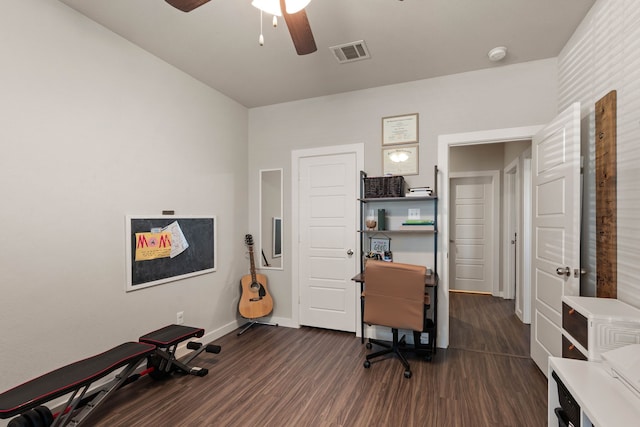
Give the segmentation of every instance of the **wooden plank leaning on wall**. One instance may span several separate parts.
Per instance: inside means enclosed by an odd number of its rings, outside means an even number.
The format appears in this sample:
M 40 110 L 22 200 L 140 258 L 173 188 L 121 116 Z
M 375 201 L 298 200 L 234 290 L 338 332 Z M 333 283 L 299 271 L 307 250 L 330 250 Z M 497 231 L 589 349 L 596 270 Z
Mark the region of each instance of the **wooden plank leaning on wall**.
M 614 89 L 595 103 L 595 146 L 596 168 L 596 288 L 596 296 L 606 298 L 617 298 L 617 193 L 616 189 L 617 173 L 617 157 L 616 150 L 617 128 L 617 94 Z

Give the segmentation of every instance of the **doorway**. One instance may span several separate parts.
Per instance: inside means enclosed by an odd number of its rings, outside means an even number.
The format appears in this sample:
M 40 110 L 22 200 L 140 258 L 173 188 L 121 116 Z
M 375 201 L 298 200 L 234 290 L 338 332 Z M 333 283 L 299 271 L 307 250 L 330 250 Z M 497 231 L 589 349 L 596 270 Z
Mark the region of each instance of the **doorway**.
M 499 292 L 498 273 L 499 210 L 500 184 L 498 171 L 487 171 L 483 172 L 450 173 L 451 204 L 450 209 L 451 216 L 450 237 L 449 241 L 451 245 L 450 259 L 450 290 L 492 294 L 497 296 Z
M 438 347 L 449 347 L 449 304 L 450 300 L 449 295 L 450 284 L 449 269 L 450 265 L 449 254 L 452 249 L 449 242 L 450 214 L 450 191 L 448 183 L 448 178 L 450 174 L 450 148 L 483 144 L 489 144 L 501 142 L 524 141 L 530 141 L 543 126 L 531 126 L 525 127 L 500 129 L 467 133 L 440 135 L 438 139 L 438 165 L 442 180 L 446 183 L 439 191 L 439 222 L 441 226 L 439 236 L 443 256 L 439 257 L 439 263 L 438 268 L 440 285 L 438 290 L 439 296 L 438 329 Z

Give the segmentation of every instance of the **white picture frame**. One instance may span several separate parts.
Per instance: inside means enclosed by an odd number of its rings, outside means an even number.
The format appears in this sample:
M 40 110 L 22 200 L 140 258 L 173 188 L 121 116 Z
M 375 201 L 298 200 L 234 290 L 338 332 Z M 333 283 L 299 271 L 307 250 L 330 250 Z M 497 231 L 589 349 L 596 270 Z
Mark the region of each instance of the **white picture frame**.
M 125 215 L 125 245 L 127 276 L 125 291 L 129 292 L 184 279 L 217 271 L 217 217 L 213 215 L 183 215 L 179 216 L 159 215 Z M 136 260 L 136 253 L 140 244 L 136 238 L 136 233 L 158 232 L 157 230 L 175 222 L 180 226 L 187 247 L 184 252 L 172 257 L 161 257 L 143 260 Z

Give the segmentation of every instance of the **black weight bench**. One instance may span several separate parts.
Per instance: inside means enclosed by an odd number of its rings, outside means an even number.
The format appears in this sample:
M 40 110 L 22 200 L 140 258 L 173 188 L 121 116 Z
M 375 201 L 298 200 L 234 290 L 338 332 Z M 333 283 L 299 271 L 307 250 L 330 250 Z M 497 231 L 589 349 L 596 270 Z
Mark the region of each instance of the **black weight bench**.
M 186 347 L 194 351 L 183 361 L 176 360 L 175 355 L 178 344 L 193 337 L 201 337 L 205 334 L 203 329 L 179 325 L 171 325 L 140 337 L 140 342 L 127 342 L 95 356 L 70 364 L 15 387 L 0 394 L 0 419 L 4 419 L 19 416 L 10 421 L 9 427 L 81 426 L 90 414 L 113 392 L 123 386 L 138 379 L 142 374 L 133 373 L 146 359 L 148 369 L 143 372 L 155 379 L 164 378 L 172 372 L 178 371 L 202 377 L 208 373 L 207 369 L 187 366 L 202 351 L 219 354 L 220 347 L 212 344 L 204 345 L 197 342 L 189 342 Z M 55 416 L 51 412 L 44 404 L 54 399 L 69 394 L 64 410 Z M 111 381 L 88 394 L 92 384 L 120 368 L 124 368 Z
M 187 365 L 197 356 L 204 351 L 216 354 L 220 352 L 220 346 L 210 344 L 204 345 L 198 342 L 191 341 L 187 344 L 187 348 L 194 351 L 183 361 L 177 360 L 175 356 L 178 344 L 188 339 L 196 337 L 198 338 L 204 336 L 204 329 L 196 328 L 180 325 L 170 325 L 145 335 L 139 338 L 139 342 L 150 344 L 156 346 L 156 351 L 149 358 L 148 366 L 154 369 L 148 374 L 155 379 L 161 379 L 166 377 L 173 372 L 178 371 L 188 374 L 198 376 L 205 376 L 208 372 L 207 368 L 192 367 Z
M 97 407 L 108 396 L 122 385 L 144 359 L 155 351 L 155 346 L 149 344 L 136 342 L 127 342 L 103 353 L 68 365 L 41 376 L 0 394 L 0 418 L 4 419 L 24 414 L 23 420 L 16 421 L 15 425 L 47 425 L 62 426 L 71 423 L 71 416 L 93 383 L 121 367 L 125 367 L 121 373 L 110 383 L 98 390 L 90 403 L 86 405 L 80 413 L 73 417 L 74 424 L 79 425 L 85 419 L 89 412 Z M 50 411 L 46 415 L 41 405 L 51 400 L 71 393 L 67 403 L 68 411 L 59 415 L 54 422 Z M 31 424 L 20 424 L 24 419 L 31 420 Z M 45 424 L 47 419 L 54 423 Z M 38 424 L 36 419 L 41 419 L 42 423 Z M 39 406 L 38 411 L 30 412 Z

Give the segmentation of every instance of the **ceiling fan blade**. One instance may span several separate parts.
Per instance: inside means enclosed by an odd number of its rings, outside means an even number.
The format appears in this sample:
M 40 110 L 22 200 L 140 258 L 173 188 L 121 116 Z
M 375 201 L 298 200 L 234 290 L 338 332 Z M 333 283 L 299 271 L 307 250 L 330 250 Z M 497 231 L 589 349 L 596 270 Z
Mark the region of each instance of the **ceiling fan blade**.
M 174 7 L 184 12 L 189 12 L 194 9 L 210 1 L 211 0 L 164 0 L 168 3 Z
M 317 51 L 317 47 L 313 35 L 305 10 L 303 9 L 293 14 L 287 14 L 286 9 L 285 0 L 280 0 L 280 7 L 298 55 L 305 55 Z

